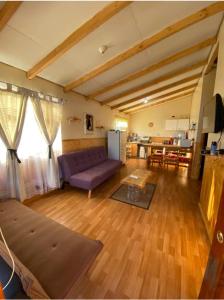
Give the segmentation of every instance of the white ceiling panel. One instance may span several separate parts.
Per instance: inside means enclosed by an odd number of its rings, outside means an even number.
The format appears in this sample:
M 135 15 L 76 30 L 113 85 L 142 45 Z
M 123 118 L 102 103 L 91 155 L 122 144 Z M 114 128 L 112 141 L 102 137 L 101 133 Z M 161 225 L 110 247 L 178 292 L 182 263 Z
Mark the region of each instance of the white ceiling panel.
M 89 35 L 78 44 L 66 53 L 64 56 L 66 60 L 70 61 L 71 67 L 75 66 L 83 71 L 80 76 L 89 70 L 95 67 L 104 63 L 111 58 L 121 52 L 132 46 L 136 41 L 140 41 L 141 37 L 137 29 L 129 7 L 127 7 L 109 20 L 102 26 L 101 26 Z M 98 52 L 98 48 L 103 45 L 108 45 L 108 50 L 102 55 Z
M 180 69 L 184 67 L 192 65 L 197 62 L 208 58 L 209 53 L 211 49 L 211 47 L 202 50 L 196 53 L 181 59 L 173 63 L 163 67 L 157 70 L 130 82 L 110 91 L 97 97 L 97 101 L 98 100 L 102 101 L 110 97 L 118 94 L 124 91 L 128 90 L 132 88 L 140 85 L 146 82 L 148 82 L 159 77 L 169 73 Z
M 136 1 L 121 11 L 85 38 L 55 62 L 42 71 L 41 76 L 51 81 L 64 85 L 104 63 L 113 57 L 166 27 L 187 16 L 211 4 L 213 2 L 199 1 Z M 37 1 L 27 1 L 22 4 L 10 20 L 7 25 L 0 33 L 0 61 L 27 71 L 66 38 L 78 27 L 111 2 L 91 1 L 49 1 L 45 2 Z M 87 95 L 129 74 L 161 60 L 172 54 L 217 34 L 223 14 L 218 14 L 194 25 L 156 44 L 149 48 L 78 87 L 74 90 Z M 209 48 L 201 51 L 136 80 L 111 91 L 97 98 L 102 100 L 174 70 L 191 64 L 207 57 L 209 53 Z M 99 54 L 98 48 L 103 45 L 108 45 L 108 51 L 103 55 Z M 4 3 L 0 1 L 0 7 Z
M 104 86 L 109 85 L 109 84 L 126 75 L 137 71 L 140 69 L 144 68 L 146 64 L 149 64 L 149 60 L 146 51 L 142 51 L 144 52 L 138 54 L 122 63 L 122 64 L 118 65 L 111 69 L 105 72 L 101 75 L 94 78 L 98 84 L 91 91 L 88 86 L 88 84 L 93 80 L 90 80 L 79 87 L 78 87 L 74 90 L 76 90 L 80 92 L 90 93 L 95 90 Z
M 27 37 L 22 34 L 14 29 L 8 26 L 6 26 L 0 33 L 0 61 L 21 69 L 24 70 L 28 70 L 30 66 L 34 64 L 41 56 L 43 54 L 41 46 L 35 43 L 33 40 L 27 39 Z
M 174 87 L 176 88 L 172 88 L 167 90 L 160 93 L 158 93 L 154 95 L 153 96 L 149 101 L 153 101 L 153 99 L 157 97 L 162 97 L 160 98 L 164 97 L 163 95 L 170 92 L 174 91 L 178 88 Z M 130 107 L 132 105 L 139 104 L 143 103 L 144 97 L 143 99 L 133 102 L 131 103 L 133 104 L 124 105 L 119 108 L 120 109 L 124 109 Z M 197 83 L 197 80 L 193 80 L 195 81 L 191 81 L 190 83 L 186 83 L 179 86 L 177 87 L 180 88 L 185 87 L 189 85 L 190 84 Z M 180 94 L 181 92 L 174 94 L 173 96 Z M 187 90 L 186 91 L 187 93 Z
M 105 1 L 89 1 L 85 2 L 79 1 L 24 1 L 18 10 L 10 20 L 8 25 L 14 28 L 25 36 L 42 46 L 47 52 L 50 51 L 66 38 L 76 29 L 109 3 Z
M 143 38 L 145 38 L 156 33 L 162 29 L 191 14 L 211 4 L 213 2 L 199 1 L 154 1 L 150 2 L 146 1 L 135 1 L 131 6 L 132 12 L 135 19 L 136 24 Z
M 110 103 L 110 104 L 114 105 L 131 99 L 135 97 L 141 96 L 143 94 L 148 93 L 157 89 L 161 87 L 165 86 L 183 79 L 199 73 L 202 71 L 202 68 L 198 68 L 198 69 L 188 72 L 184 74 L 180 75 L 168 80 L 162 82 L 154 85 L 153 86 L 134 93 L 128 96 L 124 97 L 121 98 Z M 189 85 L 191 84 L 191 80 L 190 82 L 186 84 Z M 179 86 L 175 88 L 176 89 L 180 88 L 179 87 Z
M 139 112 L 141 110 L 151 109 L 150 108 L 150 106 L 146 106 L 148 105 L 137 108 L 130 109 L 126 111 L 125 112 L 125 113 L 129 113 L 133 114 Z M 182 96 L 180 95 L 182 94 L 178 93 L 175 100 L 170 100 L 170 102 L 174 102 L 182 99 L 186 99 L 186 100 L 190 101 L 192 100 L 192 96 L 191 95 L 187 96 Z M 158 100 L 153 102 L 153 103 L 157 103 L 161 101 L 161 100 L 165 100 L 167 98 L 161 97 L 162 98 Z M 165 102 L 166 103 L 161 103 L 160 105 L 167 103 Z
M 95 89 L 108 85 L 114 81 L 119 79 L 130 73 L 142 68 L 146 65 L 153 64 L 158 61 L 171 55 L 181 50 L 189 47 L 200 42 L 216 35 L 218 29 L 222 18 L 222 14 L 212 17 L 201 22 L 200 23 L 182 31 L 160 42 L 145 50 L 141 53 L 105 72 L 101 75 L 95 78 L 99 84 Z M 89 81 L 75 89 L 80 92 L 87 93 L 86 87 L 88 86 Z M 140 56 L 144 53 L 144 57 Z

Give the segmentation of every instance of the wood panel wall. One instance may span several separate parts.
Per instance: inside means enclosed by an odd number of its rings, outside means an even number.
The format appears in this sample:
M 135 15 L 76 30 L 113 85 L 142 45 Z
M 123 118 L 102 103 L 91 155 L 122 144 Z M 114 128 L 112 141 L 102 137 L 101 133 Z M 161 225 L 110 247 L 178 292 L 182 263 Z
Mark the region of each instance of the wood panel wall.
M 214 156 L 206 155 L 205 162 L 202 186 L 199 205 L 202 216 L 207 230 L 210 241 L 212 241 L 213 236 L 216 223 L 219 206 L 222 190 L 224 179 L 224 156 Z
M 67 153 L 83 149 L 100 146 L 106 146 L 107 142 L 107 139 L 105 138 L 85 138 L 81 139 L 70 139 L 62 140 L 62 149 L 63 153 Z

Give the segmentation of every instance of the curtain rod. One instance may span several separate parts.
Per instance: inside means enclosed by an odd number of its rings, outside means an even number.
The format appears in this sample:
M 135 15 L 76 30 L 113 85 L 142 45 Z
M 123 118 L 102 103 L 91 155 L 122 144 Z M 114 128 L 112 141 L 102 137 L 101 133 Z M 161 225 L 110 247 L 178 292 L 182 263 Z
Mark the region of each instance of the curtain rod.
M 1 80 L 0 81 L 0 90 L 5 91 L 7 91 L 11 92 L 28 96 L 37 98 L 40 100 L 50 101 L 51 102 L 61 104 L 64 102 L 62 98 L 60 98 L 50 95 L 42 93 L 43 92 L 33 91 L 33 90 L 18 86 L 18 85 L 13 84 L 5 82 Z

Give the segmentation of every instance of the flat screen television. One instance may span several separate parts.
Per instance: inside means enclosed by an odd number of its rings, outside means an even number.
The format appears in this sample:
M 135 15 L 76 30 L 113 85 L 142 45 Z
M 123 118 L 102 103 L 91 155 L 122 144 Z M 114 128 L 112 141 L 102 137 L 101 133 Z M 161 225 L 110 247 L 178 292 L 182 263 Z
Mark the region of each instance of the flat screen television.
M 203 114 L 203 133 L 216 133 L 221 132 L 224 128 L 224 106 L 221 95 L 220 94 L 216 94 L 209 102 L 204 105 Z

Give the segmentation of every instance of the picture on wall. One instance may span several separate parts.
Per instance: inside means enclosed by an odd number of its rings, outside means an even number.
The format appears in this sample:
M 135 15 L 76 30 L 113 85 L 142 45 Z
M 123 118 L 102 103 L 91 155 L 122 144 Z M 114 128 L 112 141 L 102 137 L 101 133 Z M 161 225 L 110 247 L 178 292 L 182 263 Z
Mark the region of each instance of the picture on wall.
M 84 133 L 87 134 L 93 134 L 94 132 L 94 119 L 93 115 L 86 113 L 85 112 L 84 119 Z

